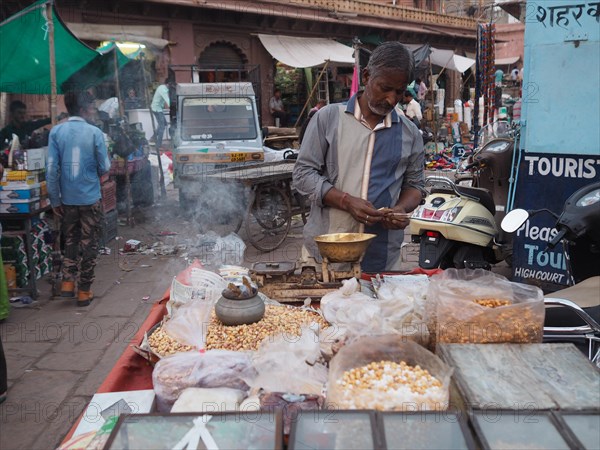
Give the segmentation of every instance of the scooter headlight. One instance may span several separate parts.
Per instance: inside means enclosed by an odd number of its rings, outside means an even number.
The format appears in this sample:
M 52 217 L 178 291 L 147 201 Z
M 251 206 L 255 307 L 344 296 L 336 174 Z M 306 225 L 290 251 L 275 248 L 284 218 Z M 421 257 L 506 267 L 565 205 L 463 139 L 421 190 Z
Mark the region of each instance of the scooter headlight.
M 454 221 L 462 209 L 462 207 L 453 207 L 453 208 L 446 210 L 442 215 L 440 219 L 440 221 L 446 222 L 450 222 Z

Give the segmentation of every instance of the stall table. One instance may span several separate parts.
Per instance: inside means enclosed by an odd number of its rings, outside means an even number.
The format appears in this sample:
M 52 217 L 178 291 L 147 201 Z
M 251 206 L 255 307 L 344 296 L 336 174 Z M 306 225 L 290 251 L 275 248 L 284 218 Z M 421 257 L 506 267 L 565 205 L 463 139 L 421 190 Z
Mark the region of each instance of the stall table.
M 25 292 L 30 294 L 33 299 L 37 298 L 36 268 L 34 264 L 33 251 L 32 220 L 42 213 L 51 210 L 50 205 L 30 213 L 4 213 L 0 214 L 0 220 L 2 223 L 11 222 L 16 222 L 21 224 L 18 230 L 3 230 L 2 236 L 24 236 L 25 247 L 27 255 L 27 263 L 29 272 L 27 286 L 22 288 L 12 288 L 8 290 L 17 293 Z M 10 261 L 4 261 L 5 264 Z

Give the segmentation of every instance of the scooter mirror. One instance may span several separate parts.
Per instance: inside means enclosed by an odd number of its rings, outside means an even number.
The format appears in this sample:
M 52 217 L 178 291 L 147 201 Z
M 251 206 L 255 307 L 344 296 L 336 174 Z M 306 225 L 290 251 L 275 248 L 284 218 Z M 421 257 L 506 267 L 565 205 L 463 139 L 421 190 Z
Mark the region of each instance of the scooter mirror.
M 529 213 L 523 209 L 514 209 L 507 214 L 502 220 L 501 225 L 502 230 L 508 233 L 512 233 L 519 229 L 526 221 L 529 217 Z

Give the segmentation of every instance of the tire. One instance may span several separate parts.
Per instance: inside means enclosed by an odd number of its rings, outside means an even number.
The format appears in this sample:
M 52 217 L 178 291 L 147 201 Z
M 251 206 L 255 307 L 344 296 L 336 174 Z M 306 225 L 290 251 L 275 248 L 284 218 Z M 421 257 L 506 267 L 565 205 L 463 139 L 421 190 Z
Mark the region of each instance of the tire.
M 478 263 L 483 266 L 486 270 L 490 270 L 491 266 L 487 257 L 486 259 L 486 248 L 470 244 L 465 244 L 458 247 L 455 252 L 452 258 L 453 264 L 456 269 L 463 269 L 467 268 L 465 262 Z
M 260 251 L 267 252 L 274 250 L 280 246 L 287 236 L 291 227 L 291 207 L 290 200 L 285 191 L 277 187 L 272 186 L 268 186 L 259 189 L 256 193 L 255 199 L 247 214 L 245 224 L 247 237 L 251 244 Z

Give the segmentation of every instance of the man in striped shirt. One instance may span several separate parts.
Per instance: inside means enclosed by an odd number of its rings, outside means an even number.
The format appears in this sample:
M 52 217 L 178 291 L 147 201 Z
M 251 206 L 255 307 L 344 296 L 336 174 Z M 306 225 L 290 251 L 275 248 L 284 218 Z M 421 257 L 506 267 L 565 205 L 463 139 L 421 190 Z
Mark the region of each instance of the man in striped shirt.
M 413 79 L 414 62 L 410 51 L 399 42 L 386 42 L 375 49 L 362 75 L 365 88 L 350 99 L 347 105 L 332 104 L 319 110 L 308 125 L 293 173 L 293 185 L 299 193 L 310 196 L 311 212 L 304 228 L 304 245 L 309 257 L 321 261 L 314 237 L 321 234 L 345 232 L 364 232 L 376 234 L 362 261 L 362 271 L 377 272 L 394 269 L 398 263 L 404 235 L 403 231 L 409 223 L 408 219 L 396 213 L 410 213 L 420 204 L 424 193 L 424 155 L 422 138 L 416 126 L 394 107 L 402 99 L 409 81 Z

